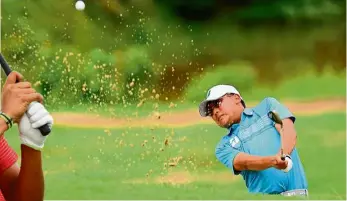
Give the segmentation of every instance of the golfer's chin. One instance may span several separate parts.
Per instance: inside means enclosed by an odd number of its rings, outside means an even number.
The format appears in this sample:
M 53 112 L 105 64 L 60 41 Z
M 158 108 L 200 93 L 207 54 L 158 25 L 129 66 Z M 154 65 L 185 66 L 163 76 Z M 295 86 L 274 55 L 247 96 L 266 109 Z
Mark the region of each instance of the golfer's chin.
M 217 123 L 220 127 L 225 128 L 229 128 L 230 127 L 232 123 L 227 120 L 229 119 L 225 118 L 223 118 Z

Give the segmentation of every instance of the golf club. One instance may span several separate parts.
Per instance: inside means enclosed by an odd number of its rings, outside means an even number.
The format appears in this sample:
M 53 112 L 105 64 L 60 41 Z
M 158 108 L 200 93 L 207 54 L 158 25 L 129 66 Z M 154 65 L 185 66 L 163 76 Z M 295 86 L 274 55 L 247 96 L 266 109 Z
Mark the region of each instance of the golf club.
M 12 71 L 10 67 L 1 53 L 0 54 L 0 63 L 7 77 L 10 74 L 11 72 Z M 40 131 L 43 136 L 47 136 L 51 131 L 51 130 L 47 124 L 44 125 L 40 127 L 39 128 Z
M 277 123 L 281 125 L 280 133 L 281 137 L 281 160 L 283 160 L 284 162 L 285 158 L 285 155 L 283 153 L 283 123 L 278 114 L 279 113 L 277 113 L 274 111 L 270 111 L 268 114 L 269 118 L 273 120 L 276 124 Z

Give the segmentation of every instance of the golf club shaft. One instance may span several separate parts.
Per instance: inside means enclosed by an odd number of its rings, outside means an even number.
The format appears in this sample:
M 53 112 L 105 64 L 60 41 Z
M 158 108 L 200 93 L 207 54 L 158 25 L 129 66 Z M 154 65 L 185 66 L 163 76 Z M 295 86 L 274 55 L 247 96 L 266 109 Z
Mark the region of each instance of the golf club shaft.
M 274 111 L 270 111 L 268 115 L 269 115 L 270 119 L 271 119 L 276 123 L 280 124 L 281 126 L 280 132 L 281 144 L 281 160 L 283 160 L 284 162 L 285 158 L 283 151 L 283 123 L 279 115 Z
M 281 125 L 280 133 L 281 139 L 281 160 L 283 160 L 284 162 L 285 158 L 283 151 L 283 126 Z
M 12 71 L 10 67 L 1 53 L 0 54 L 0 63 L 7 77 Z M 47 124 L 44 125 L 40 127 L 39 128 L 40 131 L 43 136 L 47 136 L 51 131 L 51 130 Z M 18 82 L 17 80 L 16 82 Z
M 11 69 L 1 53 L 0 54 L 0 63 L 7 77 L 11 72 Z

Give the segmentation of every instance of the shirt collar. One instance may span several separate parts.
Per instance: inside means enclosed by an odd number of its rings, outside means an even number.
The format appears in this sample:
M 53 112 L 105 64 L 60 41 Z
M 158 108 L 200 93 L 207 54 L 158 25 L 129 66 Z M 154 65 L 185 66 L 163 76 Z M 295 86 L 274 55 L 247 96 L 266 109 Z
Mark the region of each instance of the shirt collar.
M 244 114 L 248 116 L 252 116 L 254 112 L 253 111 L 251 108 L 245 108 L 243 112 Z
M 234 124 L 227 129 L 230 131 L 231 133 L 231 131 L 236 129 L 239 125 L 238 123 L 236 124 Z
M 254 114 L 253 110 L 250 108 L 245 108 L 243 112 L 244 115 L 251 116 Z M 240 124 L 238 123 L 239 124 L 235 124 L 231 125 L 228 129 L 229 133 L 229 135 L 231 134 L 233 130 L 237 129 Z M 241 121 L 244 119 L 242 114 L 241 119 Z

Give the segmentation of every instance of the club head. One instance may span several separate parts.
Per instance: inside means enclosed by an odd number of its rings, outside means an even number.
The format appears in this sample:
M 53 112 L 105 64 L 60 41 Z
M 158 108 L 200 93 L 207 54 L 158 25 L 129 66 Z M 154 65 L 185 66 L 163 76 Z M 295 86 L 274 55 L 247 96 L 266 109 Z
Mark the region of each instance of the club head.
M 282 127 L 283 125 L 282 119 L 281 121 L 279 114 L 274 111 L 270 111 L 268 114 L 269 118 L 271 119 L 276 123 L 280 124 Z

